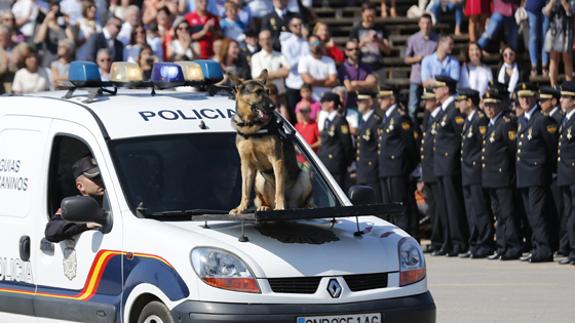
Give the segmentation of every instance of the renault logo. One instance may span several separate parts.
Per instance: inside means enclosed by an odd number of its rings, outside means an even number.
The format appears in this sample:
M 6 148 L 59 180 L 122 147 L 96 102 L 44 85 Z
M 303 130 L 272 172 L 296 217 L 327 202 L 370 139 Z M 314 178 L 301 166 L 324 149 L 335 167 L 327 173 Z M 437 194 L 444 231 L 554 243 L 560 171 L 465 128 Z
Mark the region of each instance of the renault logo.
M 333 298 L 337 298 L 341 295 L 342 291 L 342 287 L 341 286 L 336 279 L 330 279 L 330 280 L 327 286 L 327 290 L 332 297 Z

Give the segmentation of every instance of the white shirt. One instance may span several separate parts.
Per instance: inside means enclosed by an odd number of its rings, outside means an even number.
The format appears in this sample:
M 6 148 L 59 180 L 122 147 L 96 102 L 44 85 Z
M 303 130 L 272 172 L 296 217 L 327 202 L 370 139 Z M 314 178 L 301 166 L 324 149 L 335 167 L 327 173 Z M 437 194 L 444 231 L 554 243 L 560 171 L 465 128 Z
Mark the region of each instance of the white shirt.
M 271 12 L 273 9 L 272 1 L 266 0 L 248 0 L 247 6 L 248 6 L 254 17 L 259 18 L 261 18 Z
M 533 106 L 535 107 L 532 107 L 529 111 L 524 113 L 524 115 L 526 119 L 526 120 L 530 120 L 530 119 L 535 111 L 536 110 L 539 108 L 537 106 Z
M 500 112 L 500 113 L 496 115 L 493 119 L 490 119 L 489 126 L 493 126 L 501 115 L 503 114 L 503 111 Z
M 281 52 L 273 51 L 270 53 L 262 49 L 258 52 L 252 55 L 251 60 L 251 74 L 252 78 L 258 77 L 265 68 L 269 71 L 275 71 L 282 68 L 289 68 L 289 63 L 285 56 L 280 53 Z M 276 79 L 271 82 L 277 86 L 279 95 L 285 93 L 285 79 Z
M 316 58 L 309 54 L 303 57 L 302 57 L 298 65 L 298 71 L 300 75 L 304 73 L 308 73 L 312 77 L 317 80 L 324 80 L 333 75 L 337 75 L 335 63 L 332 58 L 327 56 L 323 56 L 319 59 Z M 313 86 L 313 98 L 318 101 L 324 93 L 332 89 L 328 87 Z
M 36 73 L 31 73 L 25 68 L 18 70 L 15 74 L 12 88 L 15 93 L 30 93 L 44 91 L 50 89 L 49 74 L 45 68 L 39 67 Z
M 68 15 L 70 19 L 70 23 L 72 24 L 76 24 L 82 16 L 82 2 L 79 0 L 62 0 L 60 3 L 60 9 L 63 13 Z
M 39 11 L 38 5 L 34 1 L 30 0 L 19 0 L 14 3 L 11 10 L 17 20 L 27 17 L 27 21 L 24 25 L 20 27 L 20 30 L 24 36 L 30 37 L 33 36 L 36 23 L 36 19 Z
M 285 56 L 289 64 L 290 70 L 285 82 L 287 87 L 293 89 L 298 89 L 304 84 L 298 71 L 298 65 L 301 58 L 309 53 L 309 47 L 307 41 L 302 37 L 298 37 L 290 33 L 283 33 L 280 36 L 282 54 Z
M 467 118 L 468 121 L 472 121 L 472 119 L 474 115 L 476 112 L 475 108 L 474 110 L 473 108 Z
M 482 98 L 487 89 L 489 85 L 489 83 L 493 81 L 493 77 L 491 69 L 488 67 L 483 65 L 479 66 L 475 66 L 467 64 L 461 68 L 461 74 L 459 80 L 459 88 L 470 88 L 479 92 Z
M 359 114 L 356 110 L 352 109 L 347 109 L 346 112 L 346 120 L 350 128 L 358 128 L 359 124 Z
M 386 110 L 385 115 L 387 117 L 389 117 L 393 112 L 396 109 L 397 105 L 398 104 L 395 104 L 393 105 Z
M 567 121 L 570 120 L 570 119 L 575 112 L 575 109 L 572 110 L 568 113 L 567 113 L 565 117 Z
M 78 21 L 78 27 L 79 29 L 78 34 L 78 38 L 87 40 L 76 49 L 76 57 L 87 57 L 91 55 L 90 50 L 91 50 L 90 45 L 87 41 L 93 33 L 98 33 L 102 31 L 101 27 L 98 23 L 94 24 L 84 18 L 80 18 Z
M 374 109 L 370 109 L 370 110 L 362 115 L 362 120 L 365 122 L 367 122 L 369 118 L 370 118 L 374 111 Z
M 431 115 L 434 119 L 439 113 L 442 109 L 438 108 L 434 108 L 436 109 L 432 111 L 431 114 Z
M 329 113 L 327 111 L 323 110 L 321 110 L 318 115 L 318 128 L 320 132 L 324 129 L 326 120 L 328 120 L 333 121 L 334 119 L 337 115 L 337 111 L 335 110 Z
M 508 86 L 508 91 L 510 94 L 514 93 L 515 88 L 519 80 L 519 70 L 517 64 L 518 63 L 515 63 L 511 66 L 504 63 L 501 67 L 498 73 L 498 77 L 497 79 L 500 83 L 505 84 L 505 72 L 506 68 L 512 68 L 512 74 L 511 74 Z
M 451 96 L 441 104 L 441 109 L 444 110 L 450 105 L 448 104 L 450 104 L 456 99 L 452 96 Z
M 559 111 L 560 108 L 558 107 L 554 107 L 549 114 L 549 116 L 553 116 L 557 111 Z
M 124 48 L 123 55 L 123 60 L 127 62 L 134 63 L 138 63 L 138 57 L 141 50 L 140 46 L 138 45 L 128 45 Z
M 117 37 L 117 39 L 123 43 L 125 47 L 126 46 L 130 44 L 131 32 L 132 34 L 133 26 L 128 22 L 124 22 L 120 31 Z

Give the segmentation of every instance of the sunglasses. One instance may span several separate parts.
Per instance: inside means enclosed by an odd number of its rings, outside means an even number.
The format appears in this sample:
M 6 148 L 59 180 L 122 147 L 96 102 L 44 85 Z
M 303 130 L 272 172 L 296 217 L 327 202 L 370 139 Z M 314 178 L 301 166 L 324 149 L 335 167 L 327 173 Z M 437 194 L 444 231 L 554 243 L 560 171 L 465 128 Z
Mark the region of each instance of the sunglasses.
M 346 48 L 346 51 L 356 51 L 359 49 L 357 48 Z

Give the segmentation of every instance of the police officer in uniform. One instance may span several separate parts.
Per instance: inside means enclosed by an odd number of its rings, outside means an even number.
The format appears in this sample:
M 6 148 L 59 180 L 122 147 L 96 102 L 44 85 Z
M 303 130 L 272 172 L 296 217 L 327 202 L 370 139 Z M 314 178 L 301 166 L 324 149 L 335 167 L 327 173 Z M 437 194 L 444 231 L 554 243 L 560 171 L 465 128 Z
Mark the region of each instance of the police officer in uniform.
M 414 197 L 410 187 L 409 176 L 418 164 L 417 133 L 409 117 L 396 101 L 395 88 L 389 85 L 385 85 L 380 88 L 379 97 L 382 119 L 378 129 L 379 178 L 383 203 L 403 203 L 405 212 L 394 221 L 396 225 L 413 235 L 417 233 L 417 223 Z
M 338 113 L 338 108 L 341 103 L 338 95 L 332 92 L 325 92 L 321 99 L 322 109 L 328 113 L 323 129 L 320 134 L 321 145 L 318 151 L 318 156 L 322 162 L 338 183 L 344 190 L 345 180 L 347 174 L 347 169 L 355 157 L 353 147 L 352 140 L 348 124 L 345 117 Z
M 545 208 L 549 210 L 550 218 L 550 233 L 553 250 L 557 250 L 559 254 L 566 255 L 566 250 L 568 250 L 568 238 L 565 231 L 565 223 L 562 221 L 563 217 L 563 203 L 560 191 L 557 185 L 557 172 L 556 163 L 555 161 L 552 170 L 552 177 L 550 189 L 552 198 L 552 203 L 548 203 L 549 207 Z M 560 92 L 558 89 L 548 86 L 542 86 L 539 91 L 539 104 L 541 108 L 541 112 L 545 115 L 553 118 L 558 126 L 560 126 L 564 115 L 559 104 L 560 96 Z
M 486 92 L 483 99 L 485 113 L 489 121 L 487 126 L 481 126 L 479 129 L 483 139 L 483 145 L 481 157 L 482 165 L 482 186 L 485 190 L 490 200 L 490 208 L 496 219 L 496 237 L 497 251 L 487 258 L 491 260 L 498 259 L 505 260 L 520 259 L 522 252 L 522 247 L 518 231 L 518 224 L 514 214 L 514 194 L 517 122 L 512 112 L 504 110 L 502 103 L 504 96 L 496 87 L 491 87 Z
M 531 244 L 532 248 L 530 254 L 521 258 L 522 261 L 539 262 L 553 261 L 553 254 L 549 230 L 549 221 L 545 208 L 551 181 L 551 176 L 555 163 L 557 144 L 556 135 L 558 127 L 555 120 L 542 114 L 538 102 L 538 93 L 535 85 L 528 83 L 522 83 L 518 85 L 517 95 L 520 107 L 523 111 L 523 115 L 518 118 L 516 169 L 516 185 L 527 216 L 528 222 L 532 232 L 531 237 Z
M 430 241 L 431 241 L 430 248 L 432 255 L 437 255 L 440 251 L 443 244 L 443 237 L 442 226 L 440 220 L 439 212 L 443 212 L 445 208 L 441 206 L 442 196 L 435 176 L 433 170 L 433 140 L 435 133 L 436 122 L 440 109 L 435 98 L 432 88 L 426 88 L 421 98 L 425 108 L 422 126 L 422 135 L 420 151 L 421 167 L 421 179 L 424 184 L 424 193 L 426 197 L 426 201 L 428 206 L 428 214 L 430 218 L 432 227 Z
M 561 191 L 564 203 L 564 214 L 569 245 L 568 253 L 566 258 L 560 261 L 560 264 L 570 264 L 575 265 L 575 116 L 575 82 L 571 81 L 566 81 L 561 86 L 561 97 L 560 101 L 561 107 L 565 115 L 559 130 L 557 181 L 557 184 Z
M 381 203 L 381 193 L 379 183 L 378 148 L 378 143 L 377 128 L 383 119 L 375 112 L 374 101 L 376 93 L 372 92 L 362 92 L 357 95 L 358 112 L 361 114 L 362 122 L 359 127 L 358 134 L 356 138 L 356 168 L 357 184 L 371 186 L 376 194 L 377 201 Z
M 439 214 L 444 214 L 442 219 L 444 236 L 445 237 L 443 251 L 447 256 L 456 256 L 460 254 L 465 254 L 468 250 L 468 230 L 461 188 L 461 166 L 460 161 L 461 135 L 465 118 L 455 106 L 455 99 L 454 94 L 457 81 L 447 76 L 438 75 L 435 79 L 434 91 L 441 110 L 436 128 L 436 134 L 434 140 L 434 173 L 437 178 L 443 199 L 444 211 Z
M 465 116 L 465 120 L 462 134 L 461 157 L 461 169 L 463 192 L 465 208 L 469 227 L 469 251 L 459 256 L 465 258 L 469 257 L 474 258 L 485 258 L 493 253 L 493 243 L 494 233 L 492 215 L 487 206 L 487 201 L 484 195 L 481 185 L 481 153 L 483 137 L 479 129 L 486 129 L 488 121 L 483 112 L 479 110 L 478 106 L 480 101 L 479 92 L 468 88 L 458 89 L 458 94 L 456 101 L 460 112 Z

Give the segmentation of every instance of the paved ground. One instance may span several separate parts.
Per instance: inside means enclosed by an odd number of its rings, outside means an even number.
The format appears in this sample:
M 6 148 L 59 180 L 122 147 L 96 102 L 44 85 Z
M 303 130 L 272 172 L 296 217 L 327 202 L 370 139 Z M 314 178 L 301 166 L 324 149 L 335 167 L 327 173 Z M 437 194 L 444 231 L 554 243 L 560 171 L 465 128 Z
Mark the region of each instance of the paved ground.
M 516 261 L 507 262 L 476 259 L 465 259 L 441 257 L 431 257 L 426 253 L 428 280 L 428 284 L 437 305 L 437 323 L 532 323 L 538 322 L 549 323 L 575 323 L 575 265 L 561 266 L 556 263 L 533 264 Z

